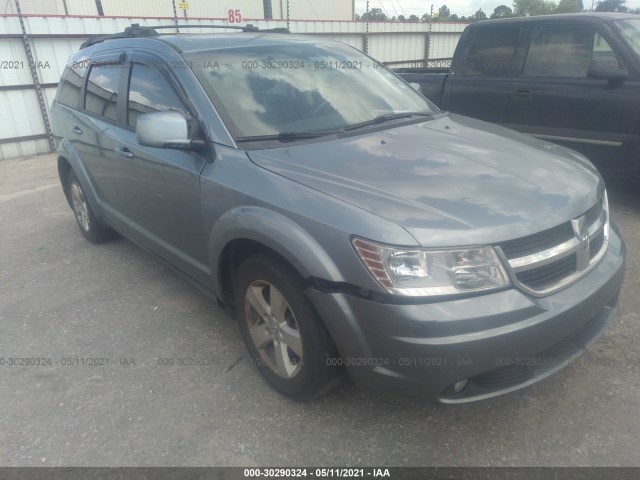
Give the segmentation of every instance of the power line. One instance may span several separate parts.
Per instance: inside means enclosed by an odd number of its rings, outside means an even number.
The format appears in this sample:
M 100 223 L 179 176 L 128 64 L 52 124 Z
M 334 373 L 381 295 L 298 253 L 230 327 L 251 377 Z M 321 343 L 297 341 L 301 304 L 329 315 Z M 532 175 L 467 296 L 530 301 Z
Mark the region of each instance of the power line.
M 307 0 L 307 1 L 311 7 L 313 11 L 316 16 L 317 19 L 320 19 L 320 17 L 317 12 L 313 6 L 312 2 L 310 1 L 312 0 Z
M 396 17 L 398 16 L 398 12 L 393 3 L 393 0 L 391 0 L 391 5 L 396 15 Z
M 392 18 L 391 17 L 386 9 L 382 3 L 381 0 L 378 0 L 378 2 L 384 11 L 388 18 Z

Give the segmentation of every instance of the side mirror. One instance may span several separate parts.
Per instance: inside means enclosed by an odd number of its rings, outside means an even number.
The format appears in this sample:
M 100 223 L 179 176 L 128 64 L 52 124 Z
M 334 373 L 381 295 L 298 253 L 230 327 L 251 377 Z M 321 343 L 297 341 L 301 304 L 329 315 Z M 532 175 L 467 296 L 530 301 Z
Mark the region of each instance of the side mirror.
M 421 92 L 421 85 L 419 83 L 415 83 L 413 82 L 408 84 L 415 90 L 419 92 Z
M 612 57 L 606 57 L 602 58 L 596 58 L 592 60 L 588 70 L 588 75 L 590 78 L 614 81 L 621 81 L 627 79 L 629 74 L 627 70 L 620 67 L 617 60 Z
M 188 137 L 188 125 L 187 120 L 181 113 L 173 111 L 162 111 L 143 114 L 138 117 L 136 124 L 136 137 L 139 144 L 145 146 L 159 148 L 169 148 L 189 150 L 200 150 L 204 148 L 205 144 L 204 140 L 193 140 Z

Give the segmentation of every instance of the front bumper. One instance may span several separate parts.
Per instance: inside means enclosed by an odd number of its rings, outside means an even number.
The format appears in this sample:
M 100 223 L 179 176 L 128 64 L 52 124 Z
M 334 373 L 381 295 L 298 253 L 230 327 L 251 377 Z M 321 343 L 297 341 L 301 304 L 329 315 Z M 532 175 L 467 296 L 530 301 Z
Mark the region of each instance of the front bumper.
M 335 362 L 345 364 L 354 383 L 366 388 L 417 395 L 445 403 L 464 403 L 483 399 L 513 391 L 539 381 L 565 366 L 580 354 L 603 333 L 616 316 L 618 296 L 624 277 L 625 246 L 616 229 L 612 227 L 608 250 L 601 262 L 587 275 L 574 284 L 552 295 L 538 299 L 514 288 L 496 293 L 444 302 L 415 305 L 382 304 L 346 294 L 309 290 L 308 294 L 327 326 L 342 356 Z M 453 388 L 454 383 L 467 379 L 469 383 L 457 394 Z

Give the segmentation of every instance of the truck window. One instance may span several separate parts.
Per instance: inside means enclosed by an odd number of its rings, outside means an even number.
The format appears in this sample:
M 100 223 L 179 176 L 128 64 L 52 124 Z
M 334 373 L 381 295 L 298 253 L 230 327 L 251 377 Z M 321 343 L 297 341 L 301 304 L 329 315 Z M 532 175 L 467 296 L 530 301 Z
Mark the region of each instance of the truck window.
M 131 71 L 130 84 L 127 109 L 128 115 L 128 125 L 135 128 L 138 117 L 142 114 L 159 111 L 178 111 L 185 114 L 185 109 L 182 104 L 172 86 L 162 73 L 156 69 L 143 64 L 133 63 Z
M 640 58 L 640 19 L 637 18 L 633 18 L 628 20 L 623 20 L 616 22 L 622 35 L 636 55 Z
M 560 25 L 544 25 L 536 33 L 528 51 L 523 70 L 523 76 L 531 77 L 587 78 L 590 64 L 594 58 L 604 58 L 623 67 L 617 56 L 605 39 L 590 26 L 564 24 Z
M 118 121 L 117 106 L 117 101 L 120 73 L 122 69 L 122 65 L 118 64 L 108 64 L 104 65 L 96 65 L 92 66 L 90 71 L 86 90 L 85 101 L 85 109 L 87 111 L 114 121 Z
M 471 76 L 507 76 L 511 68 L 514 54 L 517 47 L 520 34 L 520 26 L 514 25 L 503 25 L 501 26 L 495 26 L 478 28 L 467 55 L 467 59 L 464 66 L 464 75 Z

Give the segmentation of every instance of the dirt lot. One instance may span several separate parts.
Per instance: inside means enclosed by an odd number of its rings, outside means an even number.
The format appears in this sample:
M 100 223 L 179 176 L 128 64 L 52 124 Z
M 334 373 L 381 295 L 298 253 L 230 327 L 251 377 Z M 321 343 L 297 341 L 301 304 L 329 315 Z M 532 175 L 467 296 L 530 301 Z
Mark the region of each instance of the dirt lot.
M 59 185 L 53 155 L 0 163 L 0 357 L 52 358 L 51 366 L 0 366 L 0 466 L 302 465 L 475 466 L 619 465 L 640 466 L 640 280 L 640 181 L 608 181 L 614 219 L 622 231 L 628 250 L 627 274 L 618 321 L 584 356 L 556 375 L 526 390 L 486 402 L 459 407 L 446 407 L 364 393 L 349 383 L 314 403 L 300 404 L 285 399 L 268 388 L 248 360 L 236 325 L 209 299 L 143 251 L 121 239 L 95 247 L 82 239 Z M 209 366 L 162 366 L 163 358 L 209 358 Z

